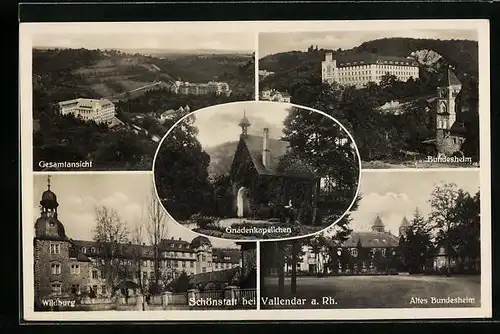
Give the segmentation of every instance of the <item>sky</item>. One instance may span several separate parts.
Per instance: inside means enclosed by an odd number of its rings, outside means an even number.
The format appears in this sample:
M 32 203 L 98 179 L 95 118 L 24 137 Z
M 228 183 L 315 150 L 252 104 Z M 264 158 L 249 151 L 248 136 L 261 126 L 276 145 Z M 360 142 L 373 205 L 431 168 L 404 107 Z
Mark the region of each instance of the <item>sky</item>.
M 288 114 L 289 105 L 272 102 L 245 102 L 243 103 L 227 104 L 206 108 L 201 110 L 195 114 L 196 119 L 195 124 L 199 131 L 197 137 L 204 149 L 228 142 L 238 141 L 242 130 L 238 124 L 245 113 L 251 125 L 248 129 L 248 134 L 262 136 L 264 127 L 269 128 L 269 138 L 280 139 L 282 135 L 283 126 L 283 122 Z
M 76 48 L 99 49 L 160 49 L 184 51 L 205 49 L 236 52 L 253 52 L 255 49 L 255 38 L 253 33 L 207 33 L 201 32 L 196 34 L 190 33 L 160 34 L 144 33 L 140 34 L 122 33 L 109 33 L 104 30 L 96 32 L 81 34 L 67 34 L 63 32 L 55 32 L 33 35 L 33 47 L 55 47 Z
M 387 31 L 358 31 L 310 32 L 299 32 L 259 33 L 259 58 L 272 54 L 296 50 L 297 51 L 306 51 L 309 46 L 317 44 L 319 48 L 330 49 L 349 49 L 358 46 L 364 42 L 383 38 L 398 37 L 421 38 L 440 39 L 444 40 L 455 39 L 465 39 L 478 41 L 477 30 L 403 30 L 397 31 L 393 30 Z
M 378 213 L 388 231 L 390 230 L 394 235 L 398 235 L 398 229 L 404 216 L 410 221 L 417 206 L 422 215 L 426 215 L 431 211 L 428 202 L 434 186 L 442 182 L 452 182 L 472 195 L 479 191 L 479 172 L 473 169 L 456 171 L 445 170 L 441 171 L 431 170 L 425 170 L 406 172 L 395 171 L 385 172 L 362 172 L 359 192 L 362 198 L 359 203 L 358 210 L 352 213 L 352 221 L 350 227 L 355 231 L 370 231 L 375 218 Z
M 51 190 L 56 194 L 59 205 L 58 210 L 58 218 L 64 226 L 68 237 L 77 240 L 93 240 L 93 235 L 92 231 L 95 226 L 94 209 L 96 205 L 103 205 L 116 210 L 122 219 L 126 221 L 127 226 L 130 232 L 141 223 L 141 215 L 147 216 L 146 204 L 153 186 L 152 173 L 127 173 L 125 174 L 63 174 L 51 175 Z M 35 220 L 40 217 L 40 210 L 39 203 L 42 194 L 47 188 L 47 175 L 38 175 L 34 178 L 33 229 Z M 198 235 L 170 219 L 167 224 L 167 238 L 181 238 L 189 242 Z M 213 247 L 223 247 L 234 248 L 237 246 L 232 241 L 210 238 Z

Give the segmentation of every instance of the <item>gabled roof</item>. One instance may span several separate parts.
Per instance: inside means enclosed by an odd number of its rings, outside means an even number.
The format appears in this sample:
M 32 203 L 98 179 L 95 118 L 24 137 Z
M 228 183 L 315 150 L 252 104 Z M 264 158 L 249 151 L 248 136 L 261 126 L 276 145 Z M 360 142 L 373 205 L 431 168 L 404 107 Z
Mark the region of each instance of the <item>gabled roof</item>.
M 391 248 L 399 246 L 399 239 L 395 236 L 387 232 L 353 232 L 348 240 L 343 243 L 343 246 L 352 248 L 358 246 L 358 241 L 361 241 L 361 246 L 369 248 Z
M 289 146 L 289 142 L 282 140 L 278 140 L 269 138 L 268 143 L 268 147 L 270 154 L 270 161 L 269 166 L 265 167 L 262 162 L 263 142 L 263 136 L 247 135 L 240 138 L 242 139 L 248 150 L 255 168 L 260 175 L 278 175 L 315 177 L 314 173 L 307 166 L 304 162 L 298 160 L 294 160 L 283 173 L 278 171 L 279 164 L 282 158 L 286 155 Z

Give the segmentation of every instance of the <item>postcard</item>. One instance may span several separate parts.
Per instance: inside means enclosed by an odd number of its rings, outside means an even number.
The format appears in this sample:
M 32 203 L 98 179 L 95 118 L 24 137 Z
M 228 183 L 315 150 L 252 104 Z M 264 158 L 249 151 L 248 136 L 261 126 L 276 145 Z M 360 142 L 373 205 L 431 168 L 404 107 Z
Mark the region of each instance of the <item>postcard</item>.
M 22 187 L 22 315 L 26 321 L 111 321 L 360 320 L 482 318 L 492 316 L 489 52 L 489 22 L 485 20 L 385 20 L 377 21 L 293 21 L 20 23 L 20 91 Z

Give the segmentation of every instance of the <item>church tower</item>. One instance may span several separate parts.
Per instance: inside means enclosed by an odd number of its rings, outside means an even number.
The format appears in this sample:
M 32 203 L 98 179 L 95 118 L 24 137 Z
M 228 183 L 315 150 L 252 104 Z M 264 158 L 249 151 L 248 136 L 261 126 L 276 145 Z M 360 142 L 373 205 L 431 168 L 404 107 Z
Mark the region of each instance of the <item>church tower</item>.
M 443 155 L 447 149 L 446 147 L 450 133 L 450 131 L 457 118 L 456 107 L 456 99 L 462 88 L 462 85 L 450 67 L 448 68 L 444 79 L 441 85 L 437 89 L 436 121 L 436 144 L 438 155 Z
M 403 219 L 399 228 L 399 237 L 406 235 L 410 227 L 410 223 L 405 216 Z
M 244 112 L 244 114 L 242 118 L 239 123 L 239 125 L 242 129 L 242 131 L 241 136 L 243 137 L 248 135 L 248 127 L 252 125 L 246 117 L 246 112 Z
M 372 226 L 372 231 L 375 232 L 385 232 L 385 227 L 379 215 L 377 215 L 374 222 Z

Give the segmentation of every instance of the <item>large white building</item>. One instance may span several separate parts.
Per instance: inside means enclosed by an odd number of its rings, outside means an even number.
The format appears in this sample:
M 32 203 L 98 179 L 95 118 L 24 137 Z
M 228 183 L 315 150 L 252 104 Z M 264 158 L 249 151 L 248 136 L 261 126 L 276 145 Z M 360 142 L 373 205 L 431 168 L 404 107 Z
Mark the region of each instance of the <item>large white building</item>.
M 332 51 L 325 54 L 325 59 L 322 63 L 322 81 L 330 83 L 336 82 L 341 85 L 348 86 L 355 86 L 359 89 L 369 82 L 379 83 L 385 74 L 395 75 L 399 80 L 405 82 L 410 78 L 416 79 L 419 78 L 419 67 L 417 61 L 411 58 L 381 56 L 368 53 L 356 54 L 348 56 L 339 56 L 334 59 Z
M 230 95 L 231 91 L 228 84 L 224 82 L 217 82 L 211 81 L 207 83 L 193 83 L 177 81 L 171 86 L 171 91 L 176 94 L 191 95 L 205 95 L 209 94 L 224 95 Z
M 78 98 L 76 99 L 59 102 L 59 110 L 62 115 L 73 114 L 75 117 L 80 118 L 86 121 L 94 121 L 98 123 L 112 124 L 115 117 L 115 105 L 107 99 L 96 99 Z

